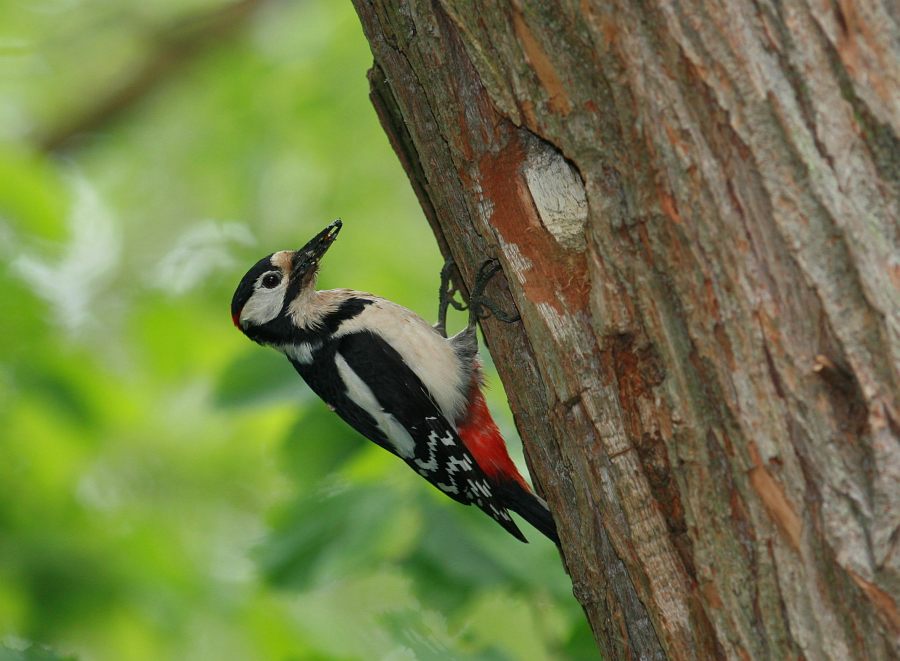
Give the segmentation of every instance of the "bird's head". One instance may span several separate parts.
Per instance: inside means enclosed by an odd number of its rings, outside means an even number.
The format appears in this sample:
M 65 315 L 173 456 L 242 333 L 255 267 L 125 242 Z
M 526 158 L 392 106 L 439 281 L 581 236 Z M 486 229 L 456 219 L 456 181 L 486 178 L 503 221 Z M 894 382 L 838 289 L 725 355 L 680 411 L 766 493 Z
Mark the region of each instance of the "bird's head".
M 276 252 L 260 260 L 243 277 L 233 296 L 231 310 L 233 322 L 249 338 L 261 343 L 278 343 L 285 340 L 293 328 L 291 304 L 314 291 L 320 260 L 335 239 L 342 225 L 341 220 L 335 220 L 299 250 Z

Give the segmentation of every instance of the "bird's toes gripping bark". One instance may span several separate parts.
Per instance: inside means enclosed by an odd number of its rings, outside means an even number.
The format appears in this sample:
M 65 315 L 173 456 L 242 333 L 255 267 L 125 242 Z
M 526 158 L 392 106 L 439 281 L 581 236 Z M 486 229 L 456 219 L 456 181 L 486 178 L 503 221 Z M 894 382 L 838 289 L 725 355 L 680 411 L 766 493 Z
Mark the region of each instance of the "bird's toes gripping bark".
M 496 273 L 502 270 L 502 266 L 498 260 L 492 258 L 487 260 L 480 265 L 469 300 L 469 327 L 474 327 L 479 320 L 487 317 L 485 310 L 497 319 L 505 323 L 513 323 L 521 319 L 520 315 L 514 311 L 510 313 L 502 310 L 497 303 L 484 296 L 484 291 L 488 283 Z
M 449 307 L 462 311 L 468 309 L 469 313 L 468 328 L 474 328 L 478 321 L 487 317 L 487 313 L 501 321 L 508 323 L 519 321 L 521 317 L 516 312 L 510 313 L 504 311 L 493 301 L 484 296 L 484 291 L 488 283 L 496 273 L 503 270 L 498 260 L 492 258 L 485 261 L 480 265 L 467 305 L 456 300 L 454 295 L 461 290 L 455 285 L 459 272 L 452 257 L 447 259 L 441 271 L 441 278 L 439 294 L 439 303 L 438 320 L 435 327 L 442 336 L 447 337 L 446 330 L 446 318 Z
M 440 278 L 439 303 L 438 321 L 435 327 L 443 337 L 447 337 L 446 328 L 446 318 L 448 309 L 451 305 L 454 309 L 462 311 L 468 308 L 465 304 L 456 300 L 455 295 L 459 291 L 458 287 L 454 284 L 456 279 L 451 275 L 454 271 L 458 274 L 454 260 L 451 256 L 446 261 L 441 271 Z

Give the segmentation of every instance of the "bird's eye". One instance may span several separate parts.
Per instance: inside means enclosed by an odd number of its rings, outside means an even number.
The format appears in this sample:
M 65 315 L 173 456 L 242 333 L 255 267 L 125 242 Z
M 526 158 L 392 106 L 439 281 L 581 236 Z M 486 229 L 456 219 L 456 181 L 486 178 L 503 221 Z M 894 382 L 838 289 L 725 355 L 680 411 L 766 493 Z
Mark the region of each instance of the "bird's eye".
M 281 278 L 278 274 L 274 273 L 268 273 L 263 277 L 262 282 L 263 287 L 270 289 L 277 287 L 281 283 Z

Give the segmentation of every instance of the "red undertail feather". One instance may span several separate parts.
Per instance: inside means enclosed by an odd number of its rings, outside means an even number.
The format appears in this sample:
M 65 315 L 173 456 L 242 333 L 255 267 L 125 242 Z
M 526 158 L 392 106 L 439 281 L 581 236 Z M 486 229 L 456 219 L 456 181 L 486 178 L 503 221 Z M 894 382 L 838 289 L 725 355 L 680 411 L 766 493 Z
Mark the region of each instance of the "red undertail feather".
M 470 405 L 465 417 L 458 426 L 458 434 L 480 467 L 492 482 L 504 506 L 516 512 L 553 542 L 559 546 L 559 538 L 552 515 L 543 500 L 533 494 L 526 481 L 520 474 L 508 454 L 504 440 L 491 416 L 477 381 L 473 380 L 469 399 Z
M 513 480 L 530 492 L 528 484 L 518 471 L 507 451 L 505 441 L 491 416 L 480 388 L 473 384 L 472 389 L 473 395 L 470 399 L 470 405 L 465 417 L 458 427 L 458 434 L 481 468 L 489 477 L 495 480 L 500 479 Z

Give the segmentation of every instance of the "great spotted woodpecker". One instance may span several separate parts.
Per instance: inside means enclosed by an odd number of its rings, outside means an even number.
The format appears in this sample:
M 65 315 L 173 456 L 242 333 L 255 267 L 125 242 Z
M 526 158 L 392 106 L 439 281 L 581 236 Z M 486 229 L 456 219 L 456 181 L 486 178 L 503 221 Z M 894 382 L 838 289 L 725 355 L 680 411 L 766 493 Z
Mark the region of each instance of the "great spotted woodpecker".
M 488 410 L 481 389 L 483 377 L 477 351 L 476 324 L 481 291 L 494 270 L 483 270 L 470 298 L 470 321 L 467 329 L 447 339 L 444 330 L 447 305 L 452 302 L 453 290 L 447 291 L 445 269 L 438 325 L 434 328 L 410 310 L 372 294 L 346 289 L 316 291 L 315 284 L 321 258 L 336 238 L 342 223 L 337 219 L 299 250 L 276 252 L 260 260 L 245 274 L 234 294 L 231 307 L 233 322 L 249 339 L 282 352 L 313 391 L 346 422 L 369 439 L 395 455 L 448 496 L 466 505 L 475 504 L 519 540 L 527 541 L 507 511 L 515 511 L 558 545 L 554 522 L 545 502 L 533 493 L 510 459 L 503 439 Z

